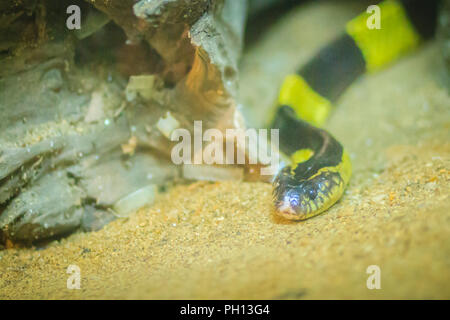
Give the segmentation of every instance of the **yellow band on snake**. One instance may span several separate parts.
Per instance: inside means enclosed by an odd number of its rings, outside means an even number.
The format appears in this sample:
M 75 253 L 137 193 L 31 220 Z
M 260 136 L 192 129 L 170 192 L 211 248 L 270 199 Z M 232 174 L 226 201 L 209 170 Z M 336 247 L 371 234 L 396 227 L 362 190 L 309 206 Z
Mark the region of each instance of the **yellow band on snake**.
M 278 101 L 279 105 L 289 105 L 296 113 L 297 117 L 317 126 L 322 126 L 327 118 L 331 110 L 331 102 L 321 96 L 309 86 L 301 76 L 296 74 L 287 75 L 280 89 Z
M 395 60 L 399 57 L 417 46 L 420 41 L 420 37 L 409 20 L 402 5 L 397 1 L 388 0 L 379 4 L 380 11 L 379 16 L 380 20 L 379 29 L 373 28 L 369 28 L 368 24 L 377 12 L 371 13 L 363 13 L 347 23 L 346 30 L 349 35 L 353 38 L 363 54 L 366 64 L 367 71 L 372 72 Z

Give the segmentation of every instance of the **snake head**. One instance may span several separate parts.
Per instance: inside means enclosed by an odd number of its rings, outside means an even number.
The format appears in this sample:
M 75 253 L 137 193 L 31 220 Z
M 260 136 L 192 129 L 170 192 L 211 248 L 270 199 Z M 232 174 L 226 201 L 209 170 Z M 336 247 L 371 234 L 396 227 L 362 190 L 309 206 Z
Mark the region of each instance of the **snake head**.
M 310 178 L 299 181 L 295 181 L 295 177 L 291 176 L 287 179 L 281 176 L 277 177 L 274 191 L 276 214 L 290 220 L 303 220 L 316 215 L 324 211 L 333 205 L 341 196 L 344 190 L 345 185 L 343 180 L 338 172 L 333 172 L 325 170 Z M 284 174 L 289 174 L 287 170 Z

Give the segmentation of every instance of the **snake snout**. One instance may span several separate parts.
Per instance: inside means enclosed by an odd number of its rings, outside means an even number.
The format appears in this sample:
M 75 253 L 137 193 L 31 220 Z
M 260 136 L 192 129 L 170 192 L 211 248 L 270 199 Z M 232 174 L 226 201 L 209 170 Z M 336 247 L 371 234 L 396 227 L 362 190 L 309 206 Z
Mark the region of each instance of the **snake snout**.
M 308 207 L 310 199 L 310 195 L 315 196 L 317 192 L 313 189 L 309 189 L 305 192 L 302 187 L 298 187 L 291 189 L 287 190 L 282 196 L 281 194 L 277 202 L 276 209 L 277 214 L 287 219 L 292 220 L 303 220 L 308 218 L 308 212 L 311 210 Z

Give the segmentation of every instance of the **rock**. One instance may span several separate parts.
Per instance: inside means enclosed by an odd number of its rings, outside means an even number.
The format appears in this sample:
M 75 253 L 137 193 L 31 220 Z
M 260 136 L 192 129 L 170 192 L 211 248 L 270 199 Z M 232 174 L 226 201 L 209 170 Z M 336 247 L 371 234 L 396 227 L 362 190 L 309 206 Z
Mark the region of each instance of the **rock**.
M 82 189 L 76 186 L 72 179 L 70 179 L 64 171 L 57 171 L 50 174 L 45 175 L 34 184 L 26 188 L 17 196 L 13 199 L 0 216 L 0 227 L 9 239 L 28 241 L 48 238 L 71 231 L 79 227 L 83 215 L 82 200 L 84 193 Z
M 246 11 L 246 1 L 222 0 L 195 0 L 115 1 L 91 0 L 80 3 L 82 28 L 78 30 L 68 30 L 66 24 L 68 1 L 20 1 L 7 0 L 0 4 L 0 111 L 2 118 L 0 125 L 0 242 L 33 241 L 62 236 L 81 228 L 86 231 L 97 230 L 115 218 L 114 207 L 126 213 L 150 202 L 154 194 L 149 186 L 161 185 L 178 178 L 181 171 L 168 160 L 172 143 L 158 121 L 168 113 L 177 121 L 176 125 L 192 130 L 194 120 L 203 119 L 205 129 L 211 127 L 225 128 L 234 126 L 237 79 L 237 64 L 241 49 Z M 126 64 L 145 65 L 145 68 L 123 68 Z M 146 61 L 129 61 L 138 58 Z M 133 74 L 141 69 L 143 73 Z

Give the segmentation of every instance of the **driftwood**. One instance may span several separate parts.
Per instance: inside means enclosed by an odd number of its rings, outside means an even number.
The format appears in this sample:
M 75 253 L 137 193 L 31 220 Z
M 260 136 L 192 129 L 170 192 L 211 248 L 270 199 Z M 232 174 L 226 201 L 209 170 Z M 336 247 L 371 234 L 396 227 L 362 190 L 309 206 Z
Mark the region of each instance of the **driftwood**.
M 152 198 L 150 186 L 163 184 L 178 178 L 180 169 L 170 162 L 169 151 L 172 143 L 157 127 L 158 120 L 169 111 L 182 127 L 192 129 L 193 121 L 202 119 L 205 127 L 227 128 L 233 126 L 237 85 L 237 64 L 240 52 L 246 11 L 246 2 L 230 0 L 187 0 L 120 1 L 98 0 L 83 1 L 37 0 L 11 1 L 0 4 L 0 178 L 0 241 L 34 241 L 60 236 L 78 229 L 96 230 L 117 217 L 133 209 L 128 197 L 132 196 L 142 205 Z M 82 29 L 70 30 L 66 27 L 67 7 L 74 4 L 81 8 Z

